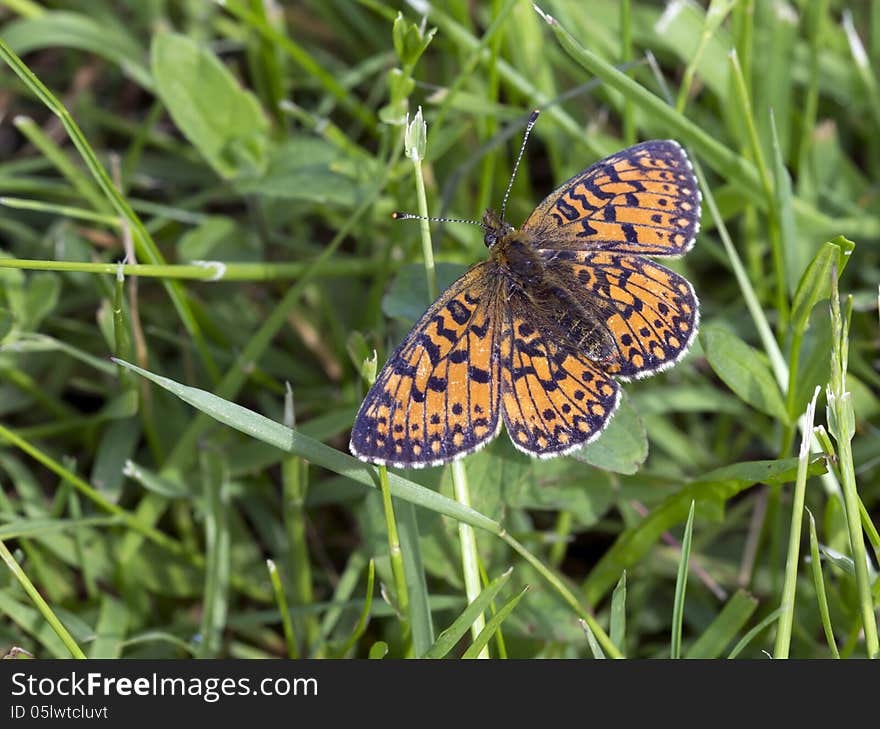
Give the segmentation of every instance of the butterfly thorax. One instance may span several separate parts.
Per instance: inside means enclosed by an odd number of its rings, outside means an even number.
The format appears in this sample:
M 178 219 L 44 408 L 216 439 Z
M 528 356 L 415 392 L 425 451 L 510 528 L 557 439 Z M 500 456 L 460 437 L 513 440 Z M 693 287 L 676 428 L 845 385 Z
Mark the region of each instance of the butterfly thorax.
M 546 271 L 544 262 L 540 254 L 533 244 L 530 236 L 511 228 L 495 244 L 491 249 L 490 260 L 496 264 L 502 274 L 513 287 L 526 291 L 541 287 L 545 280 Z
M 490 258 L 503 282 L 505 300 L 516 298 L 524 301 L 536 321 L 541 321 L 542 328 L 558 345 L 568 350 L 581 352 L 595 362 L 608 364 L 616 358 L 616 349 L 596 309 L 587 307 L 569 292 L 578 284 L 560 277 L 559 267 L 553 265 L 553 257 L 544 255 L 536 245 L 533 236 L 508 226 L 491 248 Z

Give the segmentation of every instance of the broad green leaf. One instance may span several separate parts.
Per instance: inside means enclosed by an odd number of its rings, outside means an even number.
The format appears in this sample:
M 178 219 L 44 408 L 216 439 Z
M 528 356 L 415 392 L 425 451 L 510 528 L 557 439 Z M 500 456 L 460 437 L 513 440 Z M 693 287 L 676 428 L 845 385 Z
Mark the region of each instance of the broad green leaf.
M 397 516 L 400 546 L 402 556 L 405 580 L 408 587 L 409 601 L 409 617 L 412 634 L 414 653 L 419 654 L 427 650 L 434 641 L 434 632 L 424 565 L 421 549 L 416 511 L 412 503 L 400 500 L 394 500 L 394 510 Z
M 402 267 L 382 301 L 383 312 L 390 318 L 399 318 L 410 324 L 416 322 L 428 308 L 428 294 L 424 266 L 417 264 L 409 264 Z M 466 271 L 466 265 L 439 262 L 435 268 L 438 290 L 443 291 Z
M 736 636 L 757 608 L 758 600 L 741 589 L 734 594 L 721 611 L 685 652 L 684 657 L 693 659 L 702 658 L 717 658 L 721 656 L 725 648 Z
M 0 307 L 0 342 L 12 331 L 14 324 L 14 318 L 11 311 L 5 307 Z
M 140 419 L 131 418 L 110 423 L 103 427 L 96 449 L 90 477 L 90 481 L 97 489 L 105 494 L 116 496 L 123 482 L 123 469 L 126 461 L 133 457 L 141 432 Z
M 632 400 L 633 405 L 642 416 L 657 414 L 665 415 L 674 412 L 684 413 L 697 412 L 740 414 L 746 413 L 746 408 L 736 397 L 713 386 L 703 385 L 664 385 L 650 388 L 639 388 L 638 392 L 626 397 Z
M 103 593 L 101 598 L 100 609 L 95 629 L 95 640 L 89 645 L 88 658 L 111 659 L 121 658 L 124 644 L 128 630 L 130 611 L 128 605 L 107 593 Z
M 632 3 L 634 41 L 642 48 L 662 48 L 679 58 L 682 64 L 691 62 L 704 40 L 703 34 L 708 33 L 697 67 L 697 78 L 722 99 L 728 92 L 729 65 L 725 60 L 733 43 L 730 29 L 722 22 L 729 11 L 726 7 L 719 8 L 715 2 L 710 4 L 710 13 L 699 3 L 681 3 L 667 8 L 649 3 Z M 619 13 L 618 2 L 608 2 L 607 6 L 613 18 Z M 583 16 L 582 23 L 590 24 L 589 15 Z M 613 45 L 612 52 L 618 52 Z
M 772 374 L 769 362 L 764 354 L 751 347 L 730 331 L 718 325 L 705 325 L 700 332 L 700 339 L 708 361 L 712 368 L 725 384 L 744 401 L 759 410 L 784 423 L 789 423 L 789 419 L 779 387 Z
M 477 616 L 489 609 L 489 604 L 509 580 L 512 573 L 512 567 L 483 588 L 480 593 L 453 622 L 449 627 L 442 631 L 428 651 L 422 656 L 426 658 L 441 658 L 449 653 L 470 628 Z
M 33 331 L 38 329 L 44 318 L 54 309 L 57 304 L 60 293 L 61 285 L 58 275 L 50 272 L 37 272 L 28 277 L 27 284 L 25 305 L 26 309 L 26 328 Z
M 807 329 L 810 313 L 817 302 L 830 297 L 830 278 L 833 267 L 837 266 L 837 276 L 840 277 L 856 245 L 841 235 L 834 239 L 823 244 L 808 265 L 799 282 L 795 293 L 792 308 L 792 327 L 796 332 Z
M 151 49 L 153 73 L 158 94 L 179 129 L 221 177 L 228 179 L 261 171 L 265 168 L 268 122 L 253 94 L 243 89 L 229 71 L 213 53 L 186 36 L 169 32 L 163 32 L 155 35 Z
M 627 396 L 623 396 L 619 407 L 605 431 L 596 440 L 571 454 L 573 458 L 605 470 L 623 474 L 634 474 L 648 456 L 648 443 L 645 427 L 638 413 Z
M 798 458 L 774 461 L 758 461 L 733 464 L 708 473 L 667 498 L 636 526 L 625 530 L 595 566 L 583 585 L 583 592 L 590 604 L 596 604 L 615 583 L 624 569 L 629 569 L 639 561 L 660 538 L 665 531 L 686 520 L 691 500 L 696 502 L 698 516 L 706 514 L 705 505 L 717 507 L 738 493 L 757 483 L 778 484 L 794 481 L 797 472 Z M 817 457 L 812 461 L 808 472 L 810 476 L 825 473 L 825 458 Z
M 588 527 L 594 524 L 606 513 L 613 503 L 615 490 L 612 480 L 608 474 L 568 458 L 540 460 L 529 457 L 515 448 L 505 432 L 486 448 L 467 458 L 467 470 L 470 483 L 471 504 L 481 513 L 502 520 L 506 517 L 508 507 L 569 512 L 579 526 Z M 451 493 L 451 478 L 444 474 L 444 489 L 448 486 Z
M 265 168 L 259 174 L 243 176 L 236 180 L 236 189 L 243 194 L 252 194 L 288 200 L 301 200 L 348 208 L 353 207 L 361 197 L 361 188 L 355 173 L 344 168 L 344 158 L 338 149 L 318 137 L 303 136 L 294 138 L 268 150 Z
M 179 239 L 177 244 L 178 262 L 210 259 L 233 260 L 241 260 L 240 256 L 242 251 L 248 247 L 242 244 L 241 238 L 243 234 L 233 219 L 221 216 L 211 216 L 183 234 Z

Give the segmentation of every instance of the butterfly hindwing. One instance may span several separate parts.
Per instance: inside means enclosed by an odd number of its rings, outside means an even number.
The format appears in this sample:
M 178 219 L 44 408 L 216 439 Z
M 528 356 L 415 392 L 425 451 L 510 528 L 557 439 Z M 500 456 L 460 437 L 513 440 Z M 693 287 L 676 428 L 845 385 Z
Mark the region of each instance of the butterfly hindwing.
M 619 400 L 619 385 L 582 353 L 566 345 L 553 319 L 545 318 L 542 313 L 530 310 L 526 301 L 518 296 L 509 301 L 500 340 L 501 366 L 501 396 L 504 421 L 511 439 L 517 448 L 531 455 L 544 458 L 567 453 L 592 440 L 599 434 L 613 415 Z
M 613 341 L 613 347 L 600 361 L 606 372 L 622 379 L 639 378 L 665 369 L 679 360 L 687 350 L 697 330 L 699 314 L 697 299 L 690 284 L 684 277 L 644 257 L 609 251 L 556 251 L 546 253 L 548 274 L 564 286 L 568 296 L 578 309 L 587 312 L 602 311 L 602 325 Z
M 630 147 L 597 163 L 560 186 L 539 205 L 522 226 L 522 231 L 533 236 L 538 248 L 578 250 L 610 250 L 657 256 L 678 256 L 690 250 L 699 229 L 701 199 L 698 184 L 689 161 L 680 145 L 672 140 L 654 140 Z
M 413 328 L 385 365 L 363 403 L 353 426 L 350 450 L 362 460 L 400 467 L 418 467 L 440 464 L 477 449 L 496 436 L 500 427 L 497 340 L 499 333 L 498 297 L 494 277 L 487 273 L 488 261 L 472 268 L 445 290 Z

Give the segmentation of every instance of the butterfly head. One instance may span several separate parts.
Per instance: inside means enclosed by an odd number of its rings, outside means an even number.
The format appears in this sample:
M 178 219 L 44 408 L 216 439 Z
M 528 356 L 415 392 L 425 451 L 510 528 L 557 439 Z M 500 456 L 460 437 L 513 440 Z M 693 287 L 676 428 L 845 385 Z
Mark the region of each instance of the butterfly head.
M 481 224 L 484 230 L 484 242 L 487 247 L 491 249 L 502 239 L 511 233 L 515 230 L 513 226 L 506 222 L 493 210 L 486 210 L 483 216 Z

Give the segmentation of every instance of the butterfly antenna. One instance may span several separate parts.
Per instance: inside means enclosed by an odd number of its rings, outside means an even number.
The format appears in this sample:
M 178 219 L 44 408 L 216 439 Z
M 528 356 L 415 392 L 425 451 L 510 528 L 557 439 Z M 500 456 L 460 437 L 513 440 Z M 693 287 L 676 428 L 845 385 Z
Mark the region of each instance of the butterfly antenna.
M 406 220 L 410 219 L 425 220 L 433 222 L 450 223 L 462 223 L 473 224 L 483 226 L 482 222 L 470 219 L 439 217 L 431 217 L 402 212 L 393 212 L 391 215 L 392 219 L 397 220 Z
M 508 200 L 517 172 L 521 160 L 523 156 L 527 141 L 530 133 L 538 118 L 540 111 L 536 109 L 531 114 L 528 119 L 523 139 L 522 145 L 515 163 L 513 169 L 509 183 L 503 199 L 501 210 L 501 221 L 505 220 L 506 207 Z

